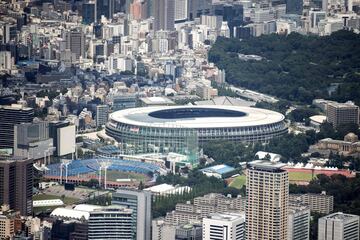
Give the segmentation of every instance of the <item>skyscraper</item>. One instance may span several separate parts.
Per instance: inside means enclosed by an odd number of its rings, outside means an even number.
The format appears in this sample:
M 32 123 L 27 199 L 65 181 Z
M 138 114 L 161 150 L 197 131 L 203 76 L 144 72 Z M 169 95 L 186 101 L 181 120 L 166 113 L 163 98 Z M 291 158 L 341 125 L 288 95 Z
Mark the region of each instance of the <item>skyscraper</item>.
M 66 49 L 70 49 L 72 53 L 75 53 L 75 56 L 77 60 L 81 57 L 84 58 L 85 56 L 85 36 L 81 29 L 75 29 L 65 33 Z
M 155 31 L 162 30 L 174 30 L 175 16 L 175 0 L 154 0 L 153 4 L 154 18 L 154 27 Z
M 247 239 L 252 240 L 262 239 L 275 240 L 287 240 L 288 204 L 289 187 L 288 172 L 285 170 L 281 169 L 285 165 L 284 164 L 262 160 L 250 162 L 247 172 L 247 185 L 246 192 L 247 196 L 246 217 L 246 231 Z
M 90 2 L 88 3 L 84 3 L 83 6 L 82 13 L 83 23 L 86 24 L 90 24 L 95 22 L 96 20 L 96 6 L 95 2 Z
M 132 239 L 143 240 L 150 240 L 151 238 L 150 227 L 151 229 L 151 193 L 146 191 L 142 191 L 129 189 L 119 189 L 114 193 L 112 195 L 112 204 L 125 206 L 133 211 L 132 218 L 133 226 L 133 230 L 135 238 Z
M 21 105 L 13 105 L 9 106 L 0 106 L 0 148 L 7 148 L 12 149 L 14 144 L 14 125 L 22 123 L 31 123 L 34 117 L 34 110 L 31 108 L 22 107 Z
M 98 22 L 101 18 L 101 16 L 103 16 L 109 19 L 111 19 L 112 18 L 115 11 L 115 0 L 96 0 L 96 18 Z
M 33 173 L 33 160 L 24 158 L 14 158 L 10 159 L 0 159 L 0 205 L 4 204 L 9 205 L 10 209 L 14 210 L 19 211 L 21 215 L 25 216 L 32 215 Z
M 359 240 L 359 216 L 338 212 L 323 217 L 319 219 L 318 226 L 318 240 L 346 240 L 344 239 Z
M 182 22 L 187 20 L 189 15 L 188 13 L 189 5 L 188 7 L 189 0 L 176 0 L 175 3 L 175 12 L 174 21 L 177 22 Z
M 130 15 L 131 15 L 133 19 L 138 20 L 142 20 L 147 18 L 148 14 L 147 15 L 148 9 L 148 5 L 147 7 L 148 2 L 144 0 L 133 0 L 135 1 L 131 4 L 130 5 Z

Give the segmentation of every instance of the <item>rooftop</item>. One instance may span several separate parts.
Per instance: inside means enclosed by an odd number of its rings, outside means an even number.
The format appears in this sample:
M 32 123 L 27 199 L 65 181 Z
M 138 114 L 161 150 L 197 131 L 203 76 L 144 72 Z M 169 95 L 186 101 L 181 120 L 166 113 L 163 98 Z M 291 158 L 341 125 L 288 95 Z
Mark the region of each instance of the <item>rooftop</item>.
M 333 213 L 329 215 L 323 217 L 322 219 L 328 220 L 332 220 L 339 221 L 348 220 L 356 218 L 359 219 L 359 216 L 356 215 L 348 214 L 340 212 L 335 212 L 337 213 Z
M 245 220 L 245 214 L 237 213 L 215 213 L 211 214 L 206 218 L 216 220 L 228 221 L 232 221 L 237 220 L 241 218 Z
M 266 160 L 256 160 L 249 163 L 249 165 L 253 168 L 257 170 L 273 171 L 282 170 L 280 169 L 286 166 L 286 164 L 278 162 L 273 162 Z
M 224 164 L 220 164 L 222 165 L 217 165 L 205 168 L 200 170 L 200 171 L 205 172 L 211 172 L 221 174 L 221 175 L 224 174 L 231 172 L 235 170 L 236 169 L 232 167 Z

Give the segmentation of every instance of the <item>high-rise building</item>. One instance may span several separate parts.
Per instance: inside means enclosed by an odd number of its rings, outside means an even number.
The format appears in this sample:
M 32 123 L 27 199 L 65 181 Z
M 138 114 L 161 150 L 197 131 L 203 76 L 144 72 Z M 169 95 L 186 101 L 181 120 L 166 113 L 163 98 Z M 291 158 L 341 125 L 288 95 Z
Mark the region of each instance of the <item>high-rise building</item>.
M 75 151 L 76 145 L 75 141 L 76 135 L 76 126 L 74 125 L 70 125 L 69 121 L 55 121 L 49 123 L 49 137 L 53 139 L 53 145 L 55 148 L 54 156 L 62 156 L 76 152 Z
M 7 148 L 12 149 L 14 145 L 14 125 L 22 123 L 31 123 L 34 117 L 34 110 L 31 108 L 27 108 L 20 105 L 13 105 L 9 106 L 0 106 L 0 148 Z
M 232 213 L 225 213 L 221 214 L 217 213 L 213 213 L 203 219 L 203 240 L 221 239 L 234 240 L 245 240 L 245 218 L 244 214 Z
M 147 18 L 148 16 L 148 2 L 144 0 L 136 0 L 131 4 L 130 5 L 130 14 L 134 20 L 142 20 Z
M 150 240 L 151 238 L 150 228 L 151 228 L 151 192 L 129 189 L 119 189 L 114 193 L 112 195 L 112 204 L 125 206 L 133 211 L 132 218 L 134 237 L 133 239 L 142 240 Z
M 162 30 L 170 30 L 170 31 L 174 30 L 175 16 L 175 0 L 154 0 L 153 4 L 154 18 L 154 27 L 155 31 Z
M 189 5 L 188 7 L 189 1 L 190 0 L 176 0 L 175 3 L 175 12 L 174 21 L 177 22 L 183 22 L 187 20 L 189 15 L 188 13 Z
M 84 58 L 85 56 L 85 36 L 81 29 L 75 29 L 65 33 L 66 49 L 68 49 L 73 53 L 75 54 L 75 58 L 78 60 L 80 57 Z
M 95 22 L 96 20 L 96 6 L 95 2 L 90 2 L 88 3 L 84 3 L 82 9 L 82 13 L 83 23 L 86 24 L 90 24 Z
M 98 209 L 93 210 L 95 211 L 90 212 L 88 223 L 88 240 L 103 239 L 122 239 L 127 240 L 134 239 L 134 236 L 132 218 L 133 210 L 124 207 L 111 205 Z
M 327 109 L 326 113 L 328 122 L 333 124 L 334 127 L 337 127 L 342 124 L 346 124 L 350 123 L 359 124 L 359 107 L 355 105 L 352 103 L 343 103 L 331 102 L 327 104 Z
M 338 212 L 323 217 L 319 219 L 318 226 L 318 240 L 359 240 L 359 216 Z
M 212 1 L 210 0 L 189 0 L 189 19 L 192 20 L 201 16 L 202 15 L 207 15 L 211 13 L 212 7 Z
M 12 69 L 13 63 L 13 59 L 10 51 L 0 51 L 0 70 L 3 70 L 8 71 Z
M 101 18 L 102 15 L 108 19 L 110 19 L 112 18 L 115 11 L 115 0 L 96 0 L 96 18 L 98 22 Z
M 26 123 L 18 124 L 14 126 L 14 156 L 21 157 L 26 157 L 34 159 L 34 160 L 53 155 L 54 148 L 53 147 L 53 139 L 49 138 L 49 129 L 48 122 L 36 122 L 32 123 Z
M 247 181 L 246 193 L 247 197 L 246 216 L 246 231 L 247 239 L 252 240 L 260 239 L 277 240 L 283 240 L 287 239 L 288 207 L 289 183 L 287 171 L 282 169 L 285 165 L 280 163 L 261 160 L 250 162 L 247 172 Z
M 310 210 L 309 206 L 303 204 L 290 202 L 289 207 L 288 233 L 288 240 L 309 240 L 310 226 Z
M 96 124 L 99 128 L 100 127 L 106 124 L 108 119 L 109 111 L 109 106 L 107 105 L 97 105 L 96 108 Z
M 33 183 L 33 160 L 25 158 L 14 158 L 10 159 L 0 159 L 0 205 L 9 205 L 10 209 L 14 210 L 19 211 L 21 215 L 25 216 L 32 215 L 32 205 Z

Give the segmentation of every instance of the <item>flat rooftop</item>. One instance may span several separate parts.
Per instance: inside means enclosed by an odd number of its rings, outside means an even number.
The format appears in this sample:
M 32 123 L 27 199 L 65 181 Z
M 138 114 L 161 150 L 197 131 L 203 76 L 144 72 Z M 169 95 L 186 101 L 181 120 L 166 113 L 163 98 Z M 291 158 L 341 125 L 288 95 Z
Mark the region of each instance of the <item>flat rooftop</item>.
M 343 213 L 341 212 L 336 212 L 338 213 L 334 213 L 323 217 L 322 219 L 331 220 L 339 221 L 355 219 L 355 218 L 359 219 L 359 216 L 350 214 Z
M 266 160 L 256 160 L 249 163 L 249 164 L 252 168 L 260 170 L 271 171 L 282 170 L 282 168 L 286 166 L 286 164 L 279 162 L 274 162 Z

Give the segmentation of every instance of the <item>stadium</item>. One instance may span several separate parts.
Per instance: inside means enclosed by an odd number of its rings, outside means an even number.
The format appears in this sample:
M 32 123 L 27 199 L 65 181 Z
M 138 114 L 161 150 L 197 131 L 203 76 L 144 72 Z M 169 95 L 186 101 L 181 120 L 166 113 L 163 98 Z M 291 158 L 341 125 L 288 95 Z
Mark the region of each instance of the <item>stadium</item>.
M 90 179 L 98 179 L 99 177 L 105 178 L 101 175 L 100 170 L 104 163 L 107 165 L 107 178 L 108 186 L 118 187 L 119 186 L 128 186 L 131 182 L 131 185 L 136 184 L 141 181 L 145 182 L 150 181 L 148 182 L 156 181 L 156 176 L 167 173 L 160 165 L 153 164 L 140 161 L 128 160 L 116 158 L 92 158 L 94 159 L 72 160 L 68 160 L 68 164 L 55 163 L 47 166 L 48 169 L 44 177 L 50 180 L 59 181 L 61 177 L 65 181 L 66 175 L 69 182 L 75 183 L 86 182 Z M 134 180 L 130 182 L 127 182 L 128 179 Z M 102 174 L 104 174 L 104 168 L 102 168 Z
M 216 106 L 212 105 L 206 106 L 163 106 L 126 109 L 112 113 L 106 126 L 106 134 L 112 137 L 119 142 L 120 147 L 125 154 L 133 154 L 155 152 L 175 152 L 189 156 L 190 155 L 197 154 L 198 146 L 212 140 L 227 140 L 248 143 L 253 143 L 257 142 L 266 143 L 271 139 L 283 135 L 288 131 L 283 114 L 268 110 L 256 108 L 233 106 Z

